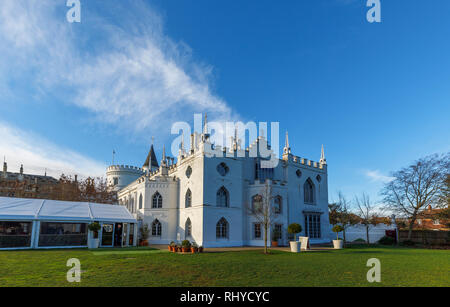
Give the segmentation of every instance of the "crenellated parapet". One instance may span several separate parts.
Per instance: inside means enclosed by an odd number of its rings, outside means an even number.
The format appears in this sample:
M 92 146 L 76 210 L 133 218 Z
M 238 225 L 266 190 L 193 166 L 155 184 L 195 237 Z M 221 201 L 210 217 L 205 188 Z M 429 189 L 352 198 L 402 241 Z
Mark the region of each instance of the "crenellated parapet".
M 107 168 L 107 172 L 129 172 L 139 174 L 143 174 L 144 172 L 145 171 L 141 168 L 135 166 L 125 165 L 112 165 Z
M 291 155 L 290 156 L 291 160 L 290 158 L 288 161 L 294 164 L 305 166 L 318 169 L 325 170 L 326 168 L 326 164 L 325 164 L 307 159 L 302 157 Z

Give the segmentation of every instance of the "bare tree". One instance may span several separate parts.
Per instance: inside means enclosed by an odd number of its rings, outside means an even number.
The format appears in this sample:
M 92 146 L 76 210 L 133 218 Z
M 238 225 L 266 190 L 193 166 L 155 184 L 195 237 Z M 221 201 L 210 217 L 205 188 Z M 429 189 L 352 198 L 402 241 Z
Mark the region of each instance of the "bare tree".
M 343 237 L 345 243 L 346 241 L 346 230 L 350 227 L 358 223 L 361 220 L 355 214 L 351 212 L 351 205 L 350 200 L 349 202 L 340 190 L 338 193 L 338 201 L 336 204 L 336 224 L 340 224 L 344 229 L 343 232 Z
M 264 253 L 267 254 L 268 252 L 268 235 L 272 225 L 276 222 L 278 215 L 273 205 L 273 199 L 275 198 L 272 194 L 272 189 L 270 180 L 267 180 L 263 189 L 262 189 L 260 194 L 253 196 L 257 198 L 252 200 L 247 209 L 249 215 L 253 217 L 256 221 L 262 225 L 264 229 Z
M 413 227 L 418 215 L 430 205 L 436 207 L 443 207 L 448 201 L 448 186 L 446 185 L 449 175 L 449 161 L 450 153 L 442 156 L 436 155 L 432 155 L 418 160 L 411 165 L 393 173 L 393 180 L 385 185 L 382 194 L 384 196 L 385 208 L 399 215 L 409 219 L 409 225 L 408 240 L 412 239 L 411 238 Z
M 371 202 L 369 196 L 364 193 L 359 197 L 355 196 L 355 202 L 358 209 L 358 213 L 360 220 L 361 224 L 365 226 L 366 230 L 366 238 L 367 244 L 370 244 L 369 235 L 370 228 L 377 225 L 379 222 L 379 213 L 376 206 Z
M 113 204 L 117 202 L 117 194 L 109 189 L 106 180 L 102 178 L 87 178 L 79 181 L 77 177 L 73 178 L 62 174 L 56 186 L 54 187 L 50 196 L 51 199 L 69 201 L 79 201 L 99 203 Z

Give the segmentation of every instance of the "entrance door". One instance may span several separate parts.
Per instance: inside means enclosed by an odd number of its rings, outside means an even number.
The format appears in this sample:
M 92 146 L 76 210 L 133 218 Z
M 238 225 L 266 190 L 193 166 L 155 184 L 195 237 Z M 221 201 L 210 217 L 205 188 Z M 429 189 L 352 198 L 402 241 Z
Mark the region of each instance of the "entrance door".
M 129 224 L 125 223 L 123 225 L 122 243 L 122 247 L 128 246 L 128 242 L 127 238 L 128 234 L 128 228 Z
M 103 224 L 102 229 L 102 238 L 101 245 L 104 246 L 113 246 L 114 225 L 115 224 Z
M 135 224 L 131 223 L 133 224 L 129 224 L 129 246 L 133 246 L 134 244 L 134 230 Z
M 114 239 L 114 247 L 120 247 L 122 246 L 122 242 L 123 224 L 121 223 L 117 223 L 115 224 Z

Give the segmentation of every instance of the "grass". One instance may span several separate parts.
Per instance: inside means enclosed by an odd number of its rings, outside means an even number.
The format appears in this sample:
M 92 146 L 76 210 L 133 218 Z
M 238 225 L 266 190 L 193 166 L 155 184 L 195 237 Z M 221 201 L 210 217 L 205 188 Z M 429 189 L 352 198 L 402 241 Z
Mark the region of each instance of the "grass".
M 360 246 L 338 250 L 326 250 L 295 254 L 275 250 L 267 256 L 258 250 L 235 252 L 224 252 L 182 255 L 146 248 L 88 250 L 56 250 L 4 251 L 0 252 L 0 286 L 190 286 L 365 286 L 450 286 L 450 250 L 435 250 L 387 247 L 366 247 Z M 81 263 L 81 283 L 67 283 L 66 276 L 68 269 L 65 264 L 69 258 L 78 258 Z M 365 276 L 370 268 L 366 266 L 368 258 L 378 258 L 381 262 L 381 283 L 368 283 Z

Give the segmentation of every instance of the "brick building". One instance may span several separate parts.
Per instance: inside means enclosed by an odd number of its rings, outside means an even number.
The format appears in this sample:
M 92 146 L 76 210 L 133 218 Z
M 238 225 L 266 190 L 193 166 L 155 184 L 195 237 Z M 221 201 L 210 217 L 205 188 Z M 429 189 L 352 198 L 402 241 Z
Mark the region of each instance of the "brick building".
M 7 172 L 7 164 L 5 161 L 3 165 L 3 170 L 0 176 L 0 196 L 9 197 L 32 198 L 39 198 L 43 199 L 50 198 L 53 190 L 58 183 L 58 180 L 52 177 L 44 175 L 45 176 L 38 175 L 24 174 L 22 165 L 19 173 Z

